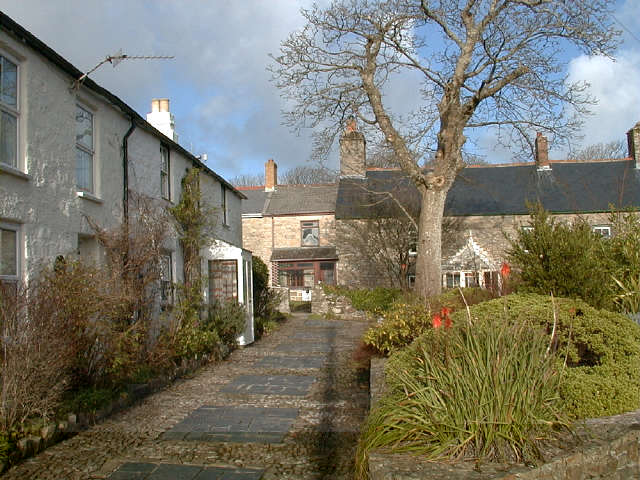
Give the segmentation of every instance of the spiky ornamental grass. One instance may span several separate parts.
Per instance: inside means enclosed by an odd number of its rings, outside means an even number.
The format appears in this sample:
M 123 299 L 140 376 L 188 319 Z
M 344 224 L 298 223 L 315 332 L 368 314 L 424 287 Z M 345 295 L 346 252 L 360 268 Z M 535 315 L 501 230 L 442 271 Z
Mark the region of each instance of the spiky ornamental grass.
M 527 323 L 495 319 L 497 321 L 463 321 L 449 329 L 431 329 L 405 350 L 391 357 L 386 372 L 391 392 L 371 413 L 365 425 L 357 453 L 357 469 L 359 478 L 366 478 L 368 454 L 374 448 L 396 453 L 405 452 L 419 454 L 424 458 L 436 460 L 471 458 L 519 461 L 539 458 L 539 445 L 557 426 L 568 425 L 562 412 L 558 394 L 559 378 L 553 353 L 547 354 L 550 337 L 537 327 Z

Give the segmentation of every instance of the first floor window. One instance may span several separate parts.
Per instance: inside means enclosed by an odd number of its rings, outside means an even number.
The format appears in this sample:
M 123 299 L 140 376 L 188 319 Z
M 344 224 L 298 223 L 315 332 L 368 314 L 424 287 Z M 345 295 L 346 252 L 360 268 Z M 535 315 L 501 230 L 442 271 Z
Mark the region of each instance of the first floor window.
M 7 165 L 14 168 L 18 168 L 18 150 L 17 146 L 18 128 L 18 90 L 17 86 L 18 74 L 18 68 L 16 64 L 8 59 L 4 56 L 0 54 L 0 163 Z
M 301 221 L 301 246 L 319 246 L 319 223 L 316 219 L 315 221 Z
M 465 286 L 468 287 L 478 287 L 479 285 L 479 276 L 478 272 L 469 272 L 465 273 Z
M 18 280 L 19 264 L 19 253 L 18 228 L 8 225 L 0 224 L 0 281 L 5 281 L 14 282 Z
M 161 194 L 163 199 L 170 200 L 170 185 L 169 180 L 170 178 L 169 149 L 161 144 L 160 148 L 161 164 L 160 176 L 161 184 Z
M 76 111 L 76 184 L 79 190 L 83 191 L 92 192 L 94 187 L 93 181 L 94 175 L 94 142 L 93 133 L 94 129 L 93 122 L 93 114 L 86 109 L 78 105 Z

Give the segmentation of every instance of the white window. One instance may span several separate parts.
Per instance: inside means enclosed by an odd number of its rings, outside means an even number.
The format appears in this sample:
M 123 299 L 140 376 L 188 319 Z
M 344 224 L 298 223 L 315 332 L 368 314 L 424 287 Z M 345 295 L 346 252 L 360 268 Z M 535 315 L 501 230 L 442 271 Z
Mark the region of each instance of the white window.
M 19 279 L 20 265 L 19 230 L 19 227 L 11 224 L 0 224 L 0 282 L 15 282 Z
M 94 189 L 94 135 L 93 114 L 85 108 L 79 105 L 76 107 L 76 184 L 79 190 L 93 193 Z
M 521 226 L 521 230 L 524 232 L 528 233 L 533 231 L 533 227 L 528 225 L 524 226 Z
M 170 200 L 170 166 L 169 149 L 161 144 L 160 148 L 161 164 L 160 174 L 161 188 L 161 194 L 163 199 Z
M 19 115 L 18 102 L 18 70 L 17 65 L 0 54 L 0 163 L 7 165 L 14 168 L 18 168 L 18 119 Z
M 301 221 L 301 246 L 319 246 L 319 221 L 315 220 L 316 221 Z
M 610 238 L 611 236 L 611 227 L 606 225 L 598 225 L 600 226 L 595 226 L 593 227 L 593 231 L 598 234 L 605 238 Z
M 173 304 L 173 282 L 172 259 L 171 252 L 160 256 L 160 263 L 161 303 L 164 305 Z

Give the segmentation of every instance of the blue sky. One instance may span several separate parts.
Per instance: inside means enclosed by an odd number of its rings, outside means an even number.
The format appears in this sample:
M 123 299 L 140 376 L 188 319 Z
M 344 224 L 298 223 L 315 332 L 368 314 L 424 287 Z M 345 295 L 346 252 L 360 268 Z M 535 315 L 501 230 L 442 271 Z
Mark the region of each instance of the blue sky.
M 209 166 L 227 178 L 240 174 L 262 173 L 266 159 L 274 158 L 281 169 L 307 164 L 311 148 L 309 134 L 295 135 L 283 126 L 280 114 L 283 104 L 278 91 L 270 82 L 266 68 L 269 53 L 277 53 L 280 43 L 292 31 L 303 25 L 299 10 L 311 1 L 279 0 L 245 0 L 237 2 L 183 0 L 179 1 L 161 0 L 0 0 L 0 9 L 38 37 L 80 69 L 89 70 L 106 56 L 120 50 L 129 55 L 175 55 L 173 60 L 141 61 L 124 61 L 116 69 L 107 64 L 92 74 L 92 78 L 121 98 L 144 116 L 149 110 L 152 97 L 170 98 L 180 143 L 195 154 L 207 153 Z M 623 139 L 626 131 L 640 120 L 640 40 L 625 32 L 623 45 L 614 62 L 607 59 L 578 56 L 567 59 L 567 68 L 571 79 L 588 81 L 600 103 L 592 108 L 593 115 L 585 119 L 585 144 Z M 640 0 L 618 0 L 616 17 L 640 39 Z M 508 161 L 508 153 L 495 147 L 489 134 L 478 141 L 477 152 L 490 161 Z M 392 102 L 399 105 L 412 103 L 412 91 L 394 91 Z M 562 158 L 563 152 L 551 151 L 551 158 Z M 337 167 L 337 157 L 328 166 Z

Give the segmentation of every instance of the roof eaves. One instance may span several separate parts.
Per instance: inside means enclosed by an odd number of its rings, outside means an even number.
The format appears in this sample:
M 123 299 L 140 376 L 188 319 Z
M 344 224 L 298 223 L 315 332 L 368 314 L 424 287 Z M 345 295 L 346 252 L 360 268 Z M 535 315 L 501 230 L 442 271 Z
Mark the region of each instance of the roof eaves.
M 200 161 L 197 157 L 169 138 L 147 122 L 144 118 L 118 97 L 89 78 L 84 78 L 82 86 L 105 98 L 112 104 L 117 107 L 141 128 L 157 137 L 164 143 L 183 154 L 197 166 L 223 184 L 241 199 L 246 199 L 246 196 L 239 191 L 231 184 Z M 4 13 L 0 11 L 0 25 L 6 31 L 10 33 L 69 75 L 76 81 L 85 74 L 35 36 Z

